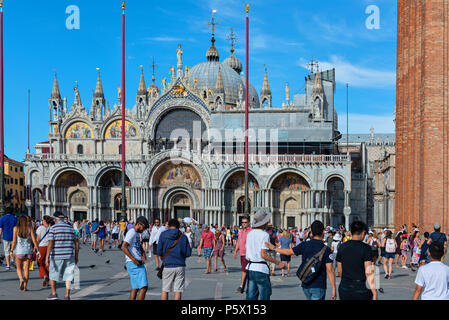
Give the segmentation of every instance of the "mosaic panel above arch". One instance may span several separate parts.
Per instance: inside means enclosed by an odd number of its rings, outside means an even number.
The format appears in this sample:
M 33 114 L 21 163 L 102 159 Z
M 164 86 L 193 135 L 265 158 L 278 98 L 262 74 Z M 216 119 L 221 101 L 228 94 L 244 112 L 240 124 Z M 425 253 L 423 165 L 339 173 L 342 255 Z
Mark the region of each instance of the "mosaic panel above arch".
M 67 139 L 89 139 L 93 138 L 93 131 L 91 127 L 87 124 L 83 122 L 75 122 L 67 129 L 65 137 Z
M 67 172 L 63 172 L 57 179 L 56 182 L 56 186 L 63 187 L 68 187 L 77 186 L 86 187 L 87 183 L 84 177 L 79 173 L 75 171 L 65 171 Z
M 304 178 L 297 174 L 293 173 L 286 173 L 276 178 L 272 185 L 272 188 L 277 190 L 280 191 L 305 191 L 310 190 L 310 188 L 307 182 Z
M 194 188 L 201 188 L 201 179 L 198 173 L 195 168 L 190 165 L 186 164 L 182 164 L 167 163 L 162 166 L 155 175 L 154 180 L 155 184 L 161 187 L 167 187 L 174 184 L 185 184 L 189 185 Z
M 225 189 L 232 190 L 244 190 L 245 188 L 245 176 L 244 172 L 236 172 L 226 181 L 225 185 Z M 249 175 L 248 183 L 250 191 L 251 190 L 260 190 L 260 188 L 258 183 L 256 179 L 250 174 Z
M 106 139 L 113 138 L 111 139 L 117 138 L 121 138 L 122 124 L 122 120 L 116 120 L 111 123 L 107 128 L 105 133 L 105 137 Z M 138 132 L 135 126 L 129 121 L 125 121 L 125 137 L 128 138 L 137 138 L 138 136 Z

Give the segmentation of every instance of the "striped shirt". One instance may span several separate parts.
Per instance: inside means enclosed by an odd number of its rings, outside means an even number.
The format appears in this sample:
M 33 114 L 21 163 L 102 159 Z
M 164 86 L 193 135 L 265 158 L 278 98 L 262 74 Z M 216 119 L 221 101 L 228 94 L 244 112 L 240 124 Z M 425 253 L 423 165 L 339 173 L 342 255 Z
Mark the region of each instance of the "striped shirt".
M 70 259 L 74 257 L 74 243 L 76 236 L 73 227 L 61 221 L 50 227 L 49 232 L 47 236 L 49 241 L 53 241 L 53 248 L 50 256 L 56 260 Z

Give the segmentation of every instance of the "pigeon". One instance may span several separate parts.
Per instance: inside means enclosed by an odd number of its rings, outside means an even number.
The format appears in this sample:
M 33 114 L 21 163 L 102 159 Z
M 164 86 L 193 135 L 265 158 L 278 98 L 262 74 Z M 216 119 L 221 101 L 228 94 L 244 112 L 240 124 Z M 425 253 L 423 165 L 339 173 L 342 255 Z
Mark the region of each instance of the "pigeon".
M 88 267 L 93 268 L 95 267 L 95 265 L 91 265 Z
M 112 249 L 112 247 L 113 246 L 109 245 L 109 249 Z
M 108 260 L 107 259 L 106 264 L 109 264 L 110 262 L 110 260 Z

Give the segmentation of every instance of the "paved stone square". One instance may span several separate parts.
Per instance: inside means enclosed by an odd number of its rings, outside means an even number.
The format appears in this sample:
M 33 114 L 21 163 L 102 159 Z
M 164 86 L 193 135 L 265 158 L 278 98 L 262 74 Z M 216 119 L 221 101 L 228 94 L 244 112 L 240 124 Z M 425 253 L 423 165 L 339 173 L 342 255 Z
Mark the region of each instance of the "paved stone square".
M 124 268 L 124 254 L 118 249 L 105 245 L 106 251 L 100 256 L 91 251 L 89 246 L 81 244 L 79 267 L 80 271 L 80 289 L 72 291 L 72 300 L 127 300 L 129 296 L 130 284 L 128 275 Z M 186 282 L 187 286 L 183 296 L 184 300 L 244 300 L 246 295 L 235 293 L 240 281 L 240 264 L 239 259 L 233 260 L 231 248 L 226 248 L 225 259 L 228 269 L 227 273 L 223 273 L 223 268 L 219 261 L 219 272 L 205 275 L 205 261 L 203 257 L 198 257 L 195 248 L 193 252 L 193 256 L 187 259 Z M 30 273 L 30 280 L 28 286 L 28 292 L 19 291 L 19 281 L 15 269 L 6 272 L 3 264 L 0 268 L 0 300 L 42 300 L 47 298 L 50 293 L 50 288 L 42 288 L 42 279 L 39 279 L 39 272 L 37 266 Z M 384 288 L 384 293 L 379 293 L 379 300 L 410 300 L 413 294 L 416 272 L 395 267 L 391 280 L 384 280 L 383 275 L 383 268 L 380 266 L 380 287 Z M 279 268 L 276 271 L 277 276 L 271 277 L 273 293 L 272 300 L 305 300 L 305 296 L 300 287 L 300 282 L 294 274 L 301 261 L 301 257 L 292 257 L 291 277 L 281 278 Z M 147 300 L 160 300 L 162 281 L 156 277 L 154 256 L 146 263 L 149 280 L 149 289 L 147 293 Z M 58 287 L 58 296 L 63 299 L 64 293 L 63 282 Z M 325 299 L 331 299 L 330 285 L 328 281 L 328 291 Z M 0 250 L 0 256 L 3 256 L 3 249 Z M 448 263 L 447 256 L 444 263 Z M 337 278 L 337 285 L 341 279 Z

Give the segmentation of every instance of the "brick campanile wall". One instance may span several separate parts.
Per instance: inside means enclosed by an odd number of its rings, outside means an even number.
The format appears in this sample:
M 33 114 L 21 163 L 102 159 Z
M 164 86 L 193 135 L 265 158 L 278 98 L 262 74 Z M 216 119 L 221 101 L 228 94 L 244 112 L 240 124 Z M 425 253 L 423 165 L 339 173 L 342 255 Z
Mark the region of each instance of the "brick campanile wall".
M 395 222 L 396 230 L 405 223 L 410 227 L 413 222 L 430 233 L 435 222 L 441 222 L 443 232 L 449 232 L 449 184 L 449 146 L 448 142 L 449 126 L 448 118 L 449 98 L 449 0 L 398 0 L 397 61 L 396 139 L 396 191 Z

